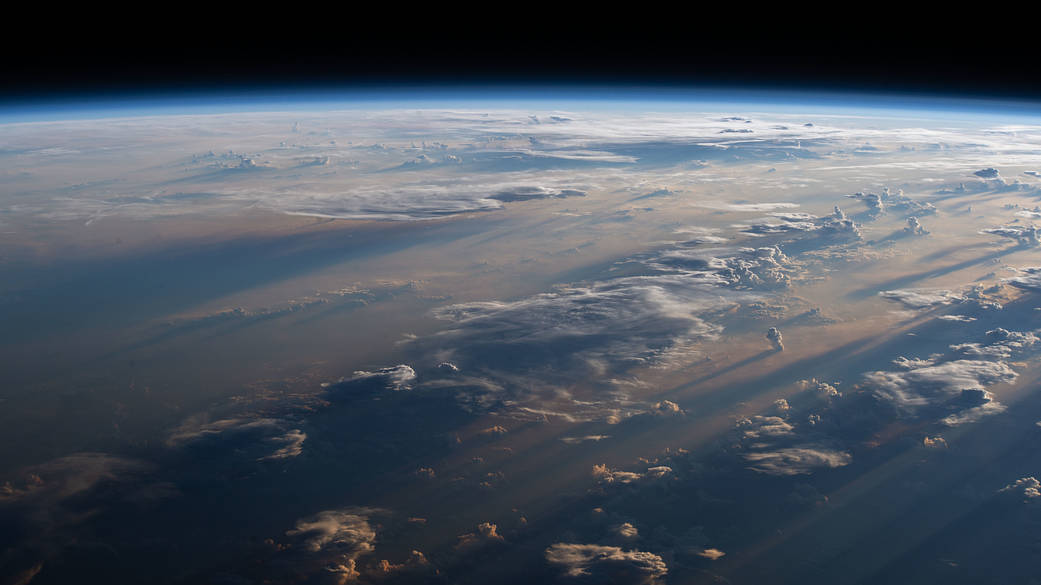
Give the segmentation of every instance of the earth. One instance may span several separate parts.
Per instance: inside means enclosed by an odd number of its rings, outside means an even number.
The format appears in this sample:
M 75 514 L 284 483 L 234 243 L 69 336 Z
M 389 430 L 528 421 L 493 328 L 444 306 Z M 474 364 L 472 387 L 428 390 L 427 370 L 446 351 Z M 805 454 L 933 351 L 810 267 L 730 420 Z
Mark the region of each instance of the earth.
M 256 102 L 132 103 L 0 112 L 0 577 L 13 584 L 79 583 L 1037 583 L 1041 554 L 1041 342 L 1041 109 L 1022 103 L 738 92 L 586 96 L 548 92 L 540 96 L 387 94 Z

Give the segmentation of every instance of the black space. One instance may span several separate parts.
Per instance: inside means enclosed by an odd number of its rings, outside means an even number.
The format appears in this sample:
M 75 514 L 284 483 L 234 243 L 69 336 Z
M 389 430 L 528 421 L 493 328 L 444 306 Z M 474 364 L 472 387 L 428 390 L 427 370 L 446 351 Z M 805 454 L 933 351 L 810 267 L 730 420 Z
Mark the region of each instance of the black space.
M 169 5 L 137 19 L 117 11 L 66 16 L 58 25 L 43 19 L 29 26 L 31 42 L 16 34 L 0 40 L 6 57 L 0 65 L 0 101 L 19 101 L 201 91 L 243 91 L 315 88 L 326 89 L 424 84 L 445 86 L 550 84 L 706 86 L 928 94 L 962 97 L 1041 99 L 1041 61 L 1030 15 L 960 12 L 947 8 L 933 15 L 910 17 L 911 6 L 835 7 L 809 16 L 789 12 L 793 7 L 777 6 L 769 13 L 751 5 L 733 3 L 666 7 L 633 4 L 588 6 L 484 5 L 448 13 L 439 5 L 419 10 L 405 4 L 379 6 L 380 13 L 368 12 L 372 5 L 353 5 L 262 8 L 258 5 L 206 6 L 189 13 Z M 336 8 L 356 11 L 337 15 Z

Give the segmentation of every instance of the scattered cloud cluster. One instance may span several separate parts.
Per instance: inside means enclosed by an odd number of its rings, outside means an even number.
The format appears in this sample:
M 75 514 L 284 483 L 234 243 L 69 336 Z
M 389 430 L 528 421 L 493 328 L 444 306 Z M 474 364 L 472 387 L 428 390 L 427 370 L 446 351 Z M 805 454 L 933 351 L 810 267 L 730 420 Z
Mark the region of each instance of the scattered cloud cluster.
M 605 464 L 598 464 L 593 466 L 592 475 L 601 485 L 616 484 L 628 484 L 643 480 L 655 480 L 664 478 L 672 473 L 673 469 L 665 465 L 648 467 L 645 472 L 635 472 L 616 470 L 612 470 Z
M 906 196 L 901 189 L 894 193 L 887 188 L 880 193 L 867 193 L 859 192 L 846 196 L 852 199 L 862 201 L 872 214 L 879 215 L 891 211 L 911 214 L 918 216 L 935 213 L 937 208 L 932 203 L 919 201 Z
M 1037 498 L 1041 497 L 1041 481 L 1033 477 L 1023 477 L 999 490 L 999 492 L 1006 492 L 1017 493 L 1028 499 Z

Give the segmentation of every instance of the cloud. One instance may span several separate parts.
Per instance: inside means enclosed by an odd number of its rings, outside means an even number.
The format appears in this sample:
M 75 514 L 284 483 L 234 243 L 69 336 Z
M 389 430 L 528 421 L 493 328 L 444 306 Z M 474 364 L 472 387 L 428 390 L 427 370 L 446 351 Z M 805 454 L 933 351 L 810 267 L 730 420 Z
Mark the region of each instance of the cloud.
M 668 400 L 663 400 L 654 404 L 652 411 L 656 414 L 662 416 L 673 416 L 685 414 L 684 410 L 676 403 Z
M 865 383 L 874 390 L 876 396 L 892 404 L 905 414 L 913 414 L 928 407 L 938 407 L 956 411 L 960 411 L 982 406 L 992 401 L 992 397 L 983 387 L 998 383 L 1011 383 L 1018 375 L 1005 362 L 996 361 L 959 359 L 936 364 L 929 362 L 911 366 L 904 371 L 876 371 L 865 374 Z
M 912 308 L 919 309 L 951 304 L 963 300 L 963 297 L 948 290 L 932 289 L 898 289 L 894 290 L 881 291 L 877 294 L 884 299 L 898 302 Z
M 718 249 L 674 249 L 661 252 L 646 261 L 649 266 L 664 270 L 684 270 L 688 276 L 704 283 L 746 289 L 760 289 L 767 290 L 787 288 L 791 286 L 791 273 L 796 269 L 791 259 L 776 245 L 756 248 Z
M 377 578 L 389 575 L 418 576 L 424 574 L 429 579 L 435 577 L 431 572 L 436 571 L 430 562 L 422 552 L 417 550 L 411 550 L 407 559 L 401 563 L 395 564 L 385 559 L 381 560 L 379 564 L 379 571 L 381 574 Z
M 764 202 L 762 203 L 742 203 L 722 204 L 720 208 L 733 211 L 750 212 L 756 212 L 771 211 L 779 209 L 788 209 L 800 207 L 799 203 L 785 202 Z M 712 208 L 710 203 L 703 203 L 699 205 Z
M 1041 238 L 1037 227 L 1033 226 L 1017 226 L 1007 225 L 1004 226 L 980 230 L 981 234 L 995 235 L 1014 240 L 1023 246 L 1028 246 L 1033 247 L 1041 245 Z
M 875 163 L 884 168 L 933 168 L 965 170 L 976 167 L 980 148 L 998 156 L 1035 152 L 1039 142 L 1035 132 L 994 132 L 992 128 L 923 128 L 920 121 L 885 129 L 871 128 L 855 117 L 835 117 L 813 126 L 794 124 L 783 116 L 752 120 L 736 126 L 715 116 L 695 113 L 624 113 L 590 112 L 568 114 L 566 123 L 553 123 L 554 117 L 543 112 L 532 125 L 532 112 L 499 109 L 481 112 L 441 110 L 407 111 L 322 112 L 305 123 L 324 128 L 321 132 L 293 134 L 289 143 L 272 143 L 271 136 L 284 136 L 300 113 L 243 113 L 215 118 L 182 117 L 175 123 L 125 119 L 116 130 L 95 121 L 68 122 L 66 140 L 82 140 L 100 148 L 152 152 L 148 166 L 126 174 L 125 193 L 112 194 L 109 186 L 78 189 L 74 194 L 33 202 L 15 211 L 57 217 L 87 219 L 116 214 L 140 217 L 259 207 L 281 213 L 360 219 L 418 220 L 503 208 L 502 202 L 488 196 L 508 189 L 510 184 L 534 184 L 552 189 L 572 188 L 565 178 L 531 177 L 558 168 L 626 166 L 624 174 L 644 180 L 659 175 L 662 165 L 687 165 L 693 160 L 739 160 L 743 162 L 826 156 L 838 151 L 855 152 L 867 142 L 884 152 L 943 144 L 944 158 Z M 19 149 L 27 168 L 41 168 L 84 152 L 52 145 Z M 223 191 L 195 201 L 164 201 L 164 190 L 173 185 L 199 190 L 199 183 L 210 185 L 220 181 Z M 47 125 L 25 124 L 12 129 L 14 143 L 38 144 L 49 136 Z M 202 126 L 207 140 L 220 142 L 216 152 L 186 160 L 182 149 L 187 140 L 199 140 Z M 722 202 L 738 211 L 764 211 L 795 203 Z M 54 173 L 54 182 L 41 185 L 41 192 L 61 187 L 61 173 Z M 247 154 L 225 151 L 230 135 Z M 149 194 L 140 201 L 120 201 L 130 194 Z M 461 172 L 445 173 L 446 165 L 429 162 L 449 162 Z M 163 123 L 162 137 L 149 129 Z M 854 159 L 850 168 L 870 168 Z M 331 139 L 350 135 L 351 141 Z M 979 183 L 1003 181 L 999 177 Z
M 286 531 L 286 536 L 290 538 L 300 552 L 297 558 L 296 568 L 305 574 L 333 574 L 339 583 L 355 580 L 361 575 L 356 564 L 359 558 L 374 551 L 377 534 L 370 522 L 371 516 L 384 512 L 374 508 L 345 508 L 323 511 L 311 516 L 297 520 L 294 528 Z
M 582 197 L 587 196 L 585 192 L 573 189 L 557 189 L 538 186 L 518 186 L 511 189 L 501 191 L 488 197 L 503 202 L 529 201 L 530 200 L 550 198 Z
M 410 365 L 401 364 L 396 366 L 381 368 L 374 371 L 354 371 L 354 377 L 344 382 L 349 382 L 363 380 L 380 380 L 385 384 L 387 388 L 396 391 L 407 390 L 411 389 L 417 377 L 414 369 Z
M 777 416 L 765 416 L 758 415 L 745 418 L 739 420 L 736 426 L 741 433 L 743 438 L 750 439 L 772 438 L 793 435 L 794 427 L 782 418 Z
M 907 225 L 904 229 L 905 233 L 916 236 L 925 235 L 929 233 L 922 225 L 917 217 L 913 216 L 907 217 Z
M 301 454 L 307 434 L 297 428 L 289 428 L 292 422 L 275 418 L 237 417 L 209 421 L 196 417 L 187 421 L 171 432 L 166 441 L 167 446 L 173 448 L 183 448 L 187 447 L 211 450 L 219 442 L 237 451 L 244 450 L 255 454 L 255 459 L 259 461 L 268 461 L 292 458 Z
M 610 438 L 610 435 L 586 435 L 588 436 L 572 437 L 562 437 L 561 441 L 567 444 L 578 444 L 586 442 L 598 442 Z
M 1001 492 L 1020 493 L 1028 499 L 1041 497 L 1041 481 L 1032 476 L 1018 479 L 997 491 Z
M 499 534 L 497 525 L 489 522 L 485 522 L 478 525 L 476 531 L 460 535 L 455 548 L 458 550 L 463 550 L 470 551 L 491 544 L 496 544 L 504 542 L 504 538 Z
M 484 377 L 452 375 L 446 378 L 425 379 L 420 386 L 423 390 L 432 390 L 445 389 L 454 393 L 456 401 L 463 410 L 470 413 L 485 412 L 501 404 L 508 394 L 507 388 L 500 382 Z M 438 367 L 439 373 L 443 373 L 443 368 Z M 450 370 L 449 374 L 456 374 Z
M 973 175 L 985 179 L 995 179 L 999 178 L 999 171 L 994 168 L 986 168 L 974 172 Z
M 298 429 L 292 429 L 283 435 L 269 438 L 268 441 L 277 445 L 281 445 L 278 449 L 269 455 L 262 457 L 261 460 L 268 460 L 285 459 L 295 457 L 301 454 L 303 449 L 303 444 L 307 438 L 307 435 Z
M 769 475 L 789 475 L 808 474 L 820 468 L 834 468 L 848 465 L 852 460 L 852 456 L 846 452 L 818 445 L 809 444 L 783 448 L 771 451 L 747 453 L 744 456 L 745 460 L 751 463 L 750 469 Z
M 632 524 L 627 522 L 619 525 L 613 528 L 613 532 L 623 539 L 632 540 L 639 537 L 639 530 Z
M 534 367 L 551 368 L 559 375 L 573 376 L 589 369 L 610 371 L 658 361 L 673 347 L 714 338 L 721 328 L 703 320 L 700 313 L 729 304 L 701 279 L 684 273 L 620 278 L 582 286 L 574 285 L 515 301 L 497 301 L 462 303 L 436 309 L 433 316 L 451 322 L 451 327 L 434 338 L 440 345 L 449 344 L 457 362 L 489 368 L 527 371 Z
M 978 391 L 966 391 L 967 402 L 971 403 L 976 403 L 976 405 L 953 413 L 947 416 L 942 419 L 943 424 L 951 427 L 976 422 L 984 417 L 1004 412 L 1008 409 L 1005 405 L 996 401 L 993 394 L 984 390 Z
M 483 409 L 528 420 L 559 416 L 571 421 L 597 419 L 616 422 L 634 414 L 660 410 L 659 406 L 631 401 L 627 390 L 613 386 L 595 401 L 572 400 L 566 386 L 594 374 L 598 380 L 637 367 L 661 365 L 688 358 L 705 343 L 717 338 L 723 327 L 710 321 L 738 303 L 760 300 L 759 294 L 790 288 L 793 276 L 804 273 L 805 267 L 776 246 L 729 248 L 700 248 L 698 243 L 683 242 L 622 260 L 632 265 L 642 265 L 642 274 L 559 286 L 555 290 L 514 300 L 457 303 L 433 309 L 432 316 L 450 323 L 438 333 L 409 342 L 417 352 L 425 352 L 438 361 L 448 359 L 462 371 L 479 373 L 479 377 L 495 383 L 494 390 L 467 385 L 455 371 L 436 372 L 438 380 L 426 379 L 422 387 L 453 387 L 461 397 L 470 396 L 470 409 Z M 853 225 L 839 210 L 833 216 L 813 219 L 817 234 L 833 225 Z M 804 219 L 785 212 L 789 219 Z
M 720 550 L 713 548 L 707 548 L 695 553 L 698 556 L 712 560 L 717 560 L 727 554 Z
M 7 473 L 4 481 L 0 481 L 0 539 L 4 544 L 4 551 L 0 558 L 0 574 L 9 582 L 18 575 L 27 584 L 40 570 L 39 565 L 48 566 L 66 561 L 68 549 L 77 547 L 80 542 L 95 543 L 96 518 L 117 519 L 129 514 L 139 514 L 161 501 L 179 495 L 177 487 L 169 482 L 155 480 L 158 469 L 153 463 L 99 452 L 79 452 Z
M 1003 279 L 1003 281 L 1015 287 L 1034 292 L 1041 292 L 1041 267 L 1026 267 L 1018 270 L 1025 275 Z
M 766 338 L 770 341 L 773 347 L 777 351 L 783 351 L 784 349 L 782 338 L 782 335 L 779 329 L 775 327 L 770 327 L 766 334 Z
M 598 464 L 593 467 L 592 475 L 602 484 L 613 484 L 617 483 L 624 484 L 632 483 L 644 477 L 641 473 L 616 470 L 612 470 L 605 464 Z
M 664 577 L 668 571 L 665 563 L 660 556 L 652 553 L 634 550 L 626 552 L 619 547 L 587 544 L 555 543 L 545 550 L 546 561 L 561 570 L 566 577 L 585 577 L 594 582 L 627 583 L 653 583 Z
M 961 356 L 977 358 L 1005 359 L 1009 358 L 1016 352 L 1021 351 L 1037 343 L 1040 339 L 1032 332 L 1022 332 L 1010 331 L 1002 328 L 998 328 L 986 332 L 987 342 L 974 342 L 951 345 L 950 349 Z
M 651 480 L 664 478 L 673 472 L 672 468 L 665 466 L 655 466 L 649 467 L 644 473 L 615 470 L 610 469 L 606 464 L 598 464 L 593 466 L 592 475 L 601 485 L 610 484 L 630 484 L 642 480 Z
M 376 534 L 369 523 L 369 517 L 381 511 L 373 508 L 346 508 L 338 510 L 327 510 L 297 521 L 294 528 L 285 533 L 302 542 L 303 546 L 312 552 L 318 552 L 332 548 L 349 555 L 360 554 L 371 551 Z
M 936 318 L 944 321 L 961 322 L 965 323 L 972 322 L 977 320 L 977 318 L 964 315 L 951 314 L 949 315 L 941 315 Z
M 923 437 L 923 446 L 933 449 L 946 449 L 948 446 L 947 441 L 941 436 L 938 435 L 933 437 L 927 436 Z
M 0 486 L 0 503 L 6 502 L 23 501 L 45 502 L 52 505 L 90 491 L 102 484 L 123 481 L 129 476 L 137 474 L 150 468 L 145 462 L 104 453 L 92 452 L 82 452 L 58 458 L 23 470 L 22 481 L 15 483 L 8 482 Z
M 820 217 L 804 213 L 773 213 L 769 215 L 782 219 L 782 223 L 759 223 L 742 227 L 742 232 L 751 235 L 777 235 L 807 233 L 814 233 L 818 236 L 836 238 L 861 239 L 862 235 L 859 226 L 852 220 L 846 217 L 844 213 L 836 206 L 833 215 Z

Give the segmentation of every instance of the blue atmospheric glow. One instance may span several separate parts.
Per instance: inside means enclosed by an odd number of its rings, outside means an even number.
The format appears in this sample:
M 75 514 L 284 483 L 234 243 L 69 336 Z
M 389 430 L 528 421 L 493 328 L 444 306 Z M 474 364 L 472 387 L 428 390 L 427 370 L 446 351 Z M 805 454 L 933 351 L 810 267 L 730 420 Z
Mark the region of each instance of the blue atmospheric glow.
M 866 109 L 874 116 L 959 117 L 987 118 L 995 116 L 1041 117 L 1041 101 L 972 98 L 947 95 L 851 92 L 679 86 L 563 86 L 418 86 L 400 85 L 380 87 L 345 87 L 337 89 L 288 88 L 282 91 L 190 92 L 157 94 L 69 95 L 58 98 L 10 100 L 0 104 L 0 120 L 5 123 L 173 115 L 289 111 L 416 108 L 452 108 L 475 107 L 603 110 L 618 111 L 632 110 L 683 111 L 695 107 L 701 111 L 730 111 L 737 108 L 766 112 L 855 114 Z

